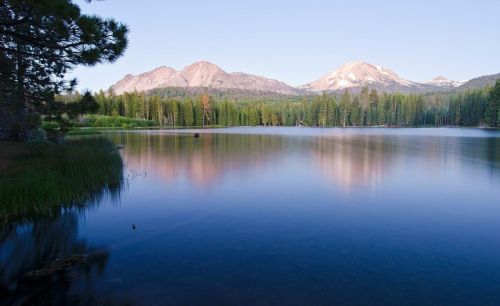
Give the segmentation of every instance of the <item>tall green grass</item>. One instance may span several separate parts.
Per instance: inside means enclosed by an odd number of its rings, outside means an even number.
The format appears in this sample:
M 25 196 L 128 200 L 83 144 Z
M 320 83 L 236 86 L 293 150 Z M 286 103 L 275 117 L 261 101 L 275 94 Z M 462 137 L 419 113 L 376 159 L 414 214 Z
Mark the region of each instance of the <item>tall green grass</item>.
M 159 125 L 155 121 L 143 119 L 130 118 L 126 117 L 118 116 L 91 115 L 85 115 L 84 117 L 85 125 L 91 127 L 104 127 L 123 128 L 127 128 L 150 127 Z
M 8 146 L 17 146 L 15 155 L 11 157 L 0 170 L 0 225 L 5 225 L 15 221 L 20 221 L 56 213 L 63 207 L 70 207 L 81 206 L 107 192 L 115 193 L 119 191 L 123 184 L 123 164 L 121 156 L 112 143 L 106 140 L 98 138 L 73 140 L 63 144 L 38 143 L 24 144 L 0 143 L 0 147 L 8 151 Z
M 75 128 L 67 132 L 66 134 L 67 136 L 86 135 L 92 135 L 101 134 L 101 133 L 98 129 L 94 128 Z

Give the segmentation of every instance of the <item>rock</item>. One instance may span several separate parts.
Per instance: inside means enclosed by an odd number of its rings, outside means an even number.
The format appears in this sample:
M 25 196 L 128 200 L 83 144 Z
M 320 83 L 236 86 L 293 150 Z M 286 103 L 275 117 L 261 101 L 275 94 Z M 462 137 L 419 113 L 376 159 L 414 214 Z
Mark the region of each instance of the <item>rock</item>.
M 46 278 L 51 276 L 57 273 L 68 269 L 74 266 L 85 263 L 87 260 L 87 256 L 83 255 L 73 255 L 65 258 L 61 260 L 56 260 L 52 262 L 46 267 L 41 269 L 28 272 L 24 274 L 24 279 L 30 281 L 34 281 Z

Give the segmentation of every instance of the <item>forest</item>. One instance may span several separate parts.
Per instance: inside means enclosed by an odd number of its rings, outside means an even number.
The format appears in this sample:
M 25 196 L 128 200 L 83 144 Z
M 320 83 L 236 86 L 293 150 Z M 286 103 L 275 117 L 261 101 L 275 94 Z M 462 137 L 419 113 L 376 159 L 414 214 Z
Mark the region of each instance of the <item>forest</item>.
M 225 126 L 294 126 L 298 125 L 327 127 L 332 126 L 348 127 L 353 126 L 380 126 L 395 127 L 438 126 L 497 127 L 500 120 L 499 104 L 500 98 L 500 81 L 497 81 L 495 86 L 452 93 L 407 94 L 391 93 L 380 93 L 373 89 L 363 88 L 360 93 L 352 94 L 346 91 L 340 95 L 332 94 L 298 97 L 281 101 L 259 98 L 230 98 L 208 94 L 201 94 L 194 96 L 170 97 L 157 90 L 153 94 L 132 92 L 120 95 L 106 94 L 102 91 L 93 96 L 98 105 L 98 114 L 108 116 L 121 116 L 130 118 L 151 120 L 160 126 L 180 127 Z M 78 93 L 74 96 L 65 100 L 78 100 Z

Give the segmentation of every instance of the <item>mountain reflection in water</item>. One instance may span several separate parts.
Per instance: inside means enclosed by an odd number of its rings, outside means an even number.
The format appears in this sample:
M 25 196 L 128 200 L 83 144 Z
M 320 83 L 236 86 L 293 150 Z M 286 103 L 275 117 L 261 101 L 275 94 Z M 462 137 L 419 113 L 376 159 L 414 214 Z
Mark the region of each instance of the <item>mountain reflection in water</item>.
M 263 169 L 298 154 L 305 160 L 309 160 L 312 168 L 320 175 L 346 192 L 351 191 L 358 186 L 376 188 L 397 164 L 413 159 L 422 163 L 422 171 L 435 171 L 434 166 L 439 165 L 459 169 L 465 158 L 469 160 L 484 161 L 496 167 L 500 161 L 499 138 L 470 138 L 458 141 L 453 137 L 430 137 L 382 136 L 363 134 L 306 135 L 238 134 L 220 132 L 206 133 L 200 138 L 193 138 L 192 134 L 180 131 L 179 133 L 153 131 L 145 133 L 119 133 L 109 136 L 115 143 L 126 143 L 124 150 L 124 158 L 129 169 L 135 169 L 157 177 L 167 184 L 184 177 L 195 186 L 202 187 L 214 185 L 228 173 L 237 173 L 241 175 L 259 169 Z M 416 154 L 426 154 L 424 162 L 415 158 Z

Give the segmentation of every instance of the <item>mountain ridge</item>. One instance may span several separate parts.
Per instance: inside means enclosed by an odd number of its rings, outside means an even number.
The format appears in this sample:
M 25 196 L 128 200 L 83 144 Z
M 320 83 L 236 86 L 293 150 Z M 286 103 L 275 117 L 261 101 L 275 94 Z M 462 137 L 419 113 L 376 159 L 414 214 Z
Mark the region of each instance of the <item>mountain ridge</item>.
M 257 92 L 269 92 L 288 95 L 316 94 L 324 92 L 342 92 L 346 90 L 353 92 L 359 92 L 364 86 L 383 92 L 419 93 L 428 92 L 444 92 L 482 87 L 493 84 L 496 79 L 500 78 L 500 74 L 483 76 L 466 81 L 458 81 L 450 80 L 442 76 L 438 76 L 430 80 L 422 82 L 411 81 L 400 76 L 388 68 L 360 61 L 355 61 L 347 63 L 311 82 L 295 87 L 278 80 L 241 72 L 227 72 L 215 64 L 207 61 L 197 61 L 179 70 L 166 66 L 160 66 L 149 71 L 137 75 L 127 74 L 110 88 L 117 94 L 135 91 L 141 92 L 159 88 L 208 88 L 216 90 L 245 90 Z
M 168 87 L 205 87 L 223 89 L 244 89 L 262 91 L 269 91 L 284 94 L 299 94 L 300 90 L 285 83 L 277 80 L 239 72 L 228 73 L 216 65 L 207 61 L 199 61 L 189 65 L 178 71 L 173 68 L 165 66 L 161 66 L 149 71 L 136 75 L 132 75 L 128 74 L 118 82 L 111 86 L 112 90 L 117 94 L 134 91 L 146 91 L 157 88 Z
M 472 89 L 477 88 L 488 86 L 492 86 L 495 84 L 496 80 L 500 79 L 500 73 L 496 74 L 494 74 L 486 75 L 474 78 L 464 82 L 459 88 L 462 90 Z

